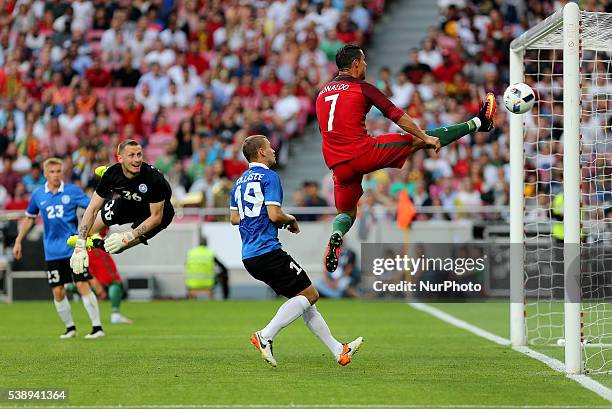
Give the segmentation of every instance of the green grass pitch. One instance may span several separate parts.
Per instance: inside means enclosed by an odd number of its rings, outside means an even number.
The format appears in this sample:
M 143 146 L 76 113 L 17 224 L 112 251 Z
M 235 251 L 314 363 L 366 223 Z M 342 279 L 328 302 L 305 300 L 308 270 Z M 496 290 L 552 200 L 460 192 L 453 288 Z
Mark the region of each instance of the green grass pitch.
M 540 362 L 456 328 L 401 303 L 320 300 L 318 307 L 339 341 L 346 342 L 360 335 L 364 337 L 363 348 L 348 367 L 340 367 L 319 340 L 312 335 L 300 319 L 281 332 L 275 341 L 275 354 L 279 363 L 278 369 L 267 366 L 249 342 L 249 333 L 264 326 L 280 305 L 279 301 L 179 302 L 126 303 L 122 311 L 136 322 L 131 326 L 105 326 L 106 338 L 86 341 L 81 337 L 89 331 L 88 319 L 81 304 L 73 304 L 73 314 L 79 330 L 79 339 L 58 340 L 62 326 L 51 302 L 18 303 L 0 306 L 0 387 L 37 388 L 69 388 L 70 400 L 59 405 L 186 405 L 356 405 L 399 404 L 424 408 L 428 405 L 481 405 L 577 405 L 584 408 L 607 405 L 606 401 Z M 508 305 L 495 304 L 443 305 L 444 310 L 502 336 L 507 336 Z M 102 317 L 109 317 L 109 303 L 101 303 Z

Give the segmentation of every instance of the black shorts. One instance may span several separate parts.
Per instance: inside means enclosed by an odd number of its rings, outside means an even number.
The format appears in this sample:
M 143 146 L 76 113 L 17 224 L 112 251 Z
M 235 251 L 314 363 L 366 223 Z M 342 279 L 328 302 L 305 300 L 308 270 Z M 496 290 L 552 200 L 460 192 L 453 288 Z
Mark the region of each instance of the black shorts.
M 254 257 L 243 260 L 243 264 L 251 276 L 258 280 L 262 281 L 272 288 L 277 294 L 290 298 L 295 296 L 310 286 L 312 283 L 305 271 L 291 256 L 281 249 L 277 249 L 259 256 Z
M 73 282 L 85 282 L 91 279 L 91 275 L 86 271 L 82 274 L 74 274 L 70 266 L 70 258 L 62 259 L 47 261 L 46 262 L 47 273 L 49 286 L 52 288 Z
M 134 229 L 150 216 L 150 212 L 148 207 L 134 207 L 134 203 L 119 196 L 119 198 L 105 201 L 101 211 L 102 220 L 106 226 L 127 224 L 132 223 L 131 227 Z M 170 202 L 164 202 L 162 221 L 158 226 L 141 236 L 140 241 L 146 245 L 148 240 L 152 238 L 167 227 L 172 221 L 175 214 L 174 209 Z

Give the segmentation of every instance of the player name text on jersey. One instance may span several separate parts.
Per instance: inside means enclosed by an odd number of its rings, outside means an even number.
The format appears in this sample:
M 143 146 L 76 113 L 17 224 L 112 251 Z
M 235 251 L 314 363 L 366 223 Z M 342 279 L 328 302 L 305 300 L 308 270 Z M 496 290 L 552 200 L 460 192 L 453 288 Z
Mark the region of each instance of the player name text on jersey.
M 331 84 L 326 86 L 321 90 L 319 94 L 322 94 L 327 92 L 336 91 L 345 91 L 349 89 L 349 84 L 341 83 L 337 83 L 335 84 Z

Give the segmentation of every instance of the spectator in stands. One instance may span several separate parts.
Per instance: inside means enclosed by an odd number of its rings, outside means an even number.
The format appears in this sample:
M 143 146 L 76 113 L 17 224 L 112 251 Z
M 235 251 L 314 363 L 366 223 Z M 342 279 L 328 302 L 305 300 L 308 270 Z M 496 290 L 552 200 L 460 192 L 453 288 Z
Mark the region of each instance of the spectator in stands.
M 107 163 L 115 156 L 112 147 L 128 135 L 146 139 L 155 132 L 177 135 L 176 141 L 164 147 L 162 138 L 152 138 L 150 153 L 164 152 L 169 179 L 186 188 L 190 188 L 181 159 L 189 159 L 206 144 L 205 168 L 212 167 L 217 182 L 212 202 L 222 206 L 232 179 L 242 172 L 245 164 L 237 147 L 245 136 L 254 131 L 268 133 L 279 153 L 279 163 L 287 163 L 288 137 L 299 133 L 312 109 L 312 98 L 318 87 L 334 74 L 328 63 L 342 41 L 360 41 L 367 36 L 373 16 L 359 1 L 349 0 L 345 5 L 327 0 L 319 4 L 278 0 L 266 8 L 257 3 L 251 7 L 202 4 L 191 0 L 177 3 L 172 11 L 153 3 L 144 13 L 136 3 L 120 2 L 111 6 L 103 2 L 78 0 L 68 3 L 55 0 L 45 3 L 18 2 L 14 11 L 7 10 L 5 30 L 0 34 L 0 153 L 12 157 L 15 171 L 27 174 L 31 164 L 52 155 L 65 157 L 67 179 L 85 186 L 91 183 L 93 168 L 97 163 Z M 129 92 L 110 87 L 137 88 Z M 146 158 L 155 163 L 156 157 Z
M 299 100 L 293 93 L 293 84 L 285 84 L 281 89 L 281 93 L 277 101 L 274 106 L 274 113 L 284 121 L 284 131 L 286 135 L 290 137 L 294 135 L 298 129 L 297 116 L 301 108 Z
M 126 95 L 126 102 L 125 106 L 117 106 L 116 95 L 113 91 L 111 95 L 111 104 L 115 111 L 119 114 L 120 120 L 119 125 L 123 127 L 128 124 L 133 125 L 136 133 L 141 134 L 143 133 L 143 127 L 142 118 L 144 111 L 144 107 L 140 104 L 136 102 L 134 95 L 130 94 Z
M 320 194 L 320 188 L 318 182 L 314 181 L 305 181 L 302 185 L 302 193 L 303 205 L 306 207 L 326 207 L 329 205 L 324 198 Z M 306 215 L 302 215 L 299 220 L 306 221 L 317 221 L 320 217 L 316 214 L 310 214 Z
M 104 68 L 100 56 L 93 59 L 92 66 L 85 71 L 85 77 L 89 82 L 92 87 L 97 88 L 103 88 L 108 87 L 111 83 L 112 78 L 111 73 L 108 69 Z
M 2 170 L 0 173 L 0 184 L 6 188 L 8 195 L 13 196 L 17 183 L 20 183 L 21 178 L 17 172 L 13 170 L 13 158 L 7 155 L 2 158 Z
M 71 138 L 78 138 L 79 135 L 85 122 L 84 116 L 78 112 L 77 107 L 75 102 L 69 102 L 66 106 L 66 112 L 61 114 L 58 118 L 58 121 L 62 134 L 67 136 Z
M 137 68 L 138 64 L 137 62 L 133 60 L 133 54 L 129 52 L 124 55 L 124 56 L 120 66 L 118 69 L 113 70 L 113 85 L 120 87 L 128 87 L 132 88 L 136 87 L 141 77 L 141 71 Z
M 141 77 L 138 85 L 137 90 L 146 84 L 148 87 L 152 96 L 154 96 L 158 101 L 163 98 L 166 93 L 168 92 L 170 84 L 170 80 L 167 75 L 163 74 L 161 70 L 160 63 L 156 61 L 150 63 L 150 71 L 145 74 Z
M 335 63 L 335 56 L 338 49 L 345 45 L 338 39 L 335 27 L 326 31 L 325 37 L 321 41 L 319 44 L 319 49 L 324 53 L 326 57 L 329 62 Z
M 14 192 L 12 196 L 6 203 L 5 210 L 26 210 L 28 206 L 29 202 L 29 198 L 28 193 L 32 193 L 27 191 L 23 183 L 19 182 L 16 186 Z M 0 203 L 4 203 L 2 198 L 3 194 L 9 195 L 5 188 L 4 192 L 0 192 Z
M 42 173 L 40 165 L 38 162 L 34 162 L 31 167 L 30 172 L 23 177 L 22 181 L 25 188 L 25 193 L 31 193 L 37 188 L 44 185 L 46 182 L 46 180 Z
M 401 71 L 396 74 L 396 81 L 391 87 L 391 101 L 397 106 L 401 108 L 407 108 L 411 101 L 415 88 L 413 84 L 407 80 L 406 74 Z
M 182 91 L 184 92 L 179 92 L 178 88 L 175 82 L 171 81 L 170 83 L 168 92 L 162 97 L 160 101 L 160 105 L 165 108 L 177 108 L 182 109 L 187 107 L 189 103 L 189 95 L 186 89 Z M 146 85 L 143 86 L 146 88 Z
M 353 297 L 357 296 L 357 291 L 350 286 L 358 284 L 360 274 L 356 262 L 356 253 L 347 246 L 341 250 L 337 269 L 331 273 L 326 272 L 322 279 L 317 280 L 315 285 L 321 296 L 331 298 Z

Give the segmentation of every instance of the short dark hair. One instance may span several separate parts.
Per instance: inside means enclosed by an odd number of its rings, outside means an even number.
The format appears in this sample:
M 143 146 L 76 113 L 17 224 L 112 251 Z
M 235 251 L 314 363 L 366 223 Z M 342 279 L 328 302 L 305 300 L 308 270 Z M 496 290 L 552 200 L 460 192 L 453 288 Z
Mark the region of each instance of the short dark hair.
M 121 155 L 126 146 L 140 146 L 140 145 L 136 140 L 130 139 L 126 139 L 126 140 L 122 142 L 118 145 L 117 152 L 118 155 Z
M 358 45 L 354 44 L 347 44 L 342 47 L 337 51 L 336 56 L 336 63 L 338 70 L 345 70 L 350 68 L 352 63 L 356 59 L 360 60 L 362 52 L 362 48 Z
M 254 161 L 257 156 L 258 151 L 263 145 L 267 138 L 265 135 L 254 135 L 247 137 L 244 141 L 242 150 L 244 155 L 248 162 Z

